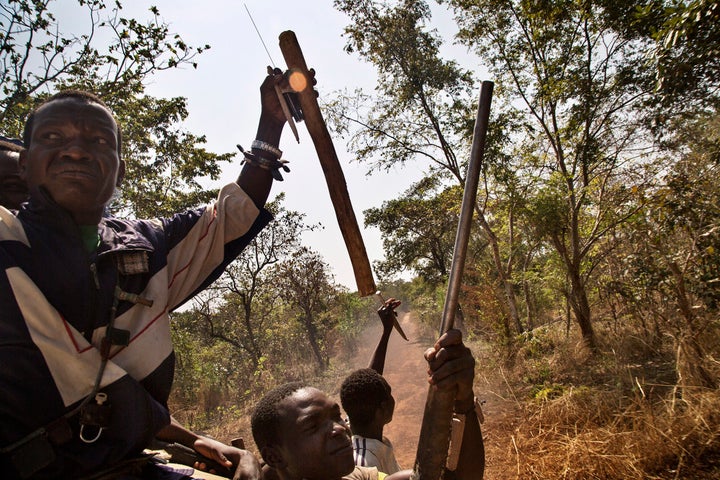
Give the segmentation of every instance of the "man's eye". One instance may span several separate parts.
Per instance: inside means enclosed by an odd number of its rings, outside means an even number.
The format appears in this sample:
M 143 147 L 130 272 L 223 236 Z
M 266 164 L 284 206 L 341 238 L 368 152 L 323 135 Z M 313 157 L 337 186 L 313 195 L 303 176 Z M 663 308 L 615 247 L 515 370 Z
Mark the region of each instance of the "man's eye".
M 42 136 L 42 138 L 49 140 L 57 140 L 61 139 L 61 135 L 58 132 L 50 131 L 49 132 L 45 132 Z
M 102 137 L 96 137 L 95 141 L 96 141 L 97 144 L 104 145 L 108 145 L 110 142 L 106 138 Z
M 317 422 L 313 422 L 313 423 L 306 424 L 304 429 L 306 433 L 311 433 L 317 430 L 319 424 Z

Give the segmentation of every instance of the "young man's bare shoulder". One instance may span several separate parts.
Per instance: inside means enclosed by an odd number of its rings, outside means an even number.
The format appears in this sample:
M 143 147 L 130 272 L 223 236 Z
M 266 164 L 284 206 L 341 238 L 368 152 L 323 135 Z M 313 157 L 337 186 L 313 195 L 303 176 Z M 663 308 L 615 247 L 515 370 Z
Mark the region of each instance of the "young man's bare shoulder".
M 379 474 L 379 473 L 376 467 L 367 467 L 355 466 L 355 469 L 349 474 L 343 477 L 343 480 L 381 480 L 384 478 L 384 474 Z
M 343 480 L 409 480 L 413 470 L 402 470 L 391 475 L 386 474 L 377 470 L 377 467 L 368 467 L 356 466 L 353 472 L 343 477 Z

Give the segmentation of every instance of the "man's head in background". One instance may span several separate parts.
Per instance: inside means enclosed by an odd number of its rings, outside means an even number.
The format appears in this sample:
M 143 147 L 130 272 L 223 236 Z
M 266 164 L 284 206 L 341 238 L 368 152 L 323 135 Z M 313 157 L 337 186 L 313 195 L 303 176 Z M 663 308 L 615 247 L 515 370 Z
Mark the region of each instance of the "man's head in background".
M 6 208 L 16 210 L 20 208 L 20 204 L 26 200 L 28 196 L 28 189 L 26 183 L 20 177 L 19 161 L 20 153 L 24 148 L 17 143 L 5 137 L 0 137 L 0 205 Z
M 351 428 L 355 434 L 355 428 L 360 428 L 364 431 L 375 424 L 381 432 L 383 426 L 392 420 L 395 405 L 395 401 L 392 395 L 390 386 L 383 376 L 369 368 L 354 370 L 342 383 L 340 394 L 342 407 L 349 416 Z

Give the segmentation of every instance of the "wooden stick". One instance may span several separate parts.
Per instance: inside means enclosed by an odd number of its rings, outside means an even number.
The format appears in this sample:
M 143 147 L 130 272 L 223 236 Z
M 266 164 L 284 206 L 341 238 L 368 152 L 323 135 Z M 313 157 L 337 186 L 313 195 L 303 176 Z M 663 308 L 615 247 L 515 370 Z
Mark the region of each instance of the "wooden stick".
M 298 98 L 303 111 L 304 120 L 317 152 L 326 180 L 338 223 L 344 239 L 351 261 L 359 293 L 362 296 L 372 295 L 377 291 L 369 260 L 349 196 L 344 175 L 325 122 L 322 116 L 304 57 L 293 31 L 285 31 L 280 34 L 279 39 L 280 48 L 287 64 L 288 69 L 297 69 L 305 75 L 307 80 L 307 87 L 298 93 Z

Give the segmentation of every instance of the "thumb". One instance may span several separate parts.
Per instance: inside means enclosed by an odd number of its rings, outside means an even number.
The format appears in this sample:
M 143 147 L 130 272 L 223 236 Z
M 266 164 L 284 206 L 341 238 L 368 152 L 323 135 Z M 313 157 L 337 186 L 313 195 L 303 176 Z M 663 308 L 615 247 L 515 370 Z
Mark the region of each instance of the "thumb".
M 228 467 L 232 466 L 232 462 L 220 451 L 219 450 L 215 450 L 214 452 L 215 460 L 219 463 L 227 467 Z

